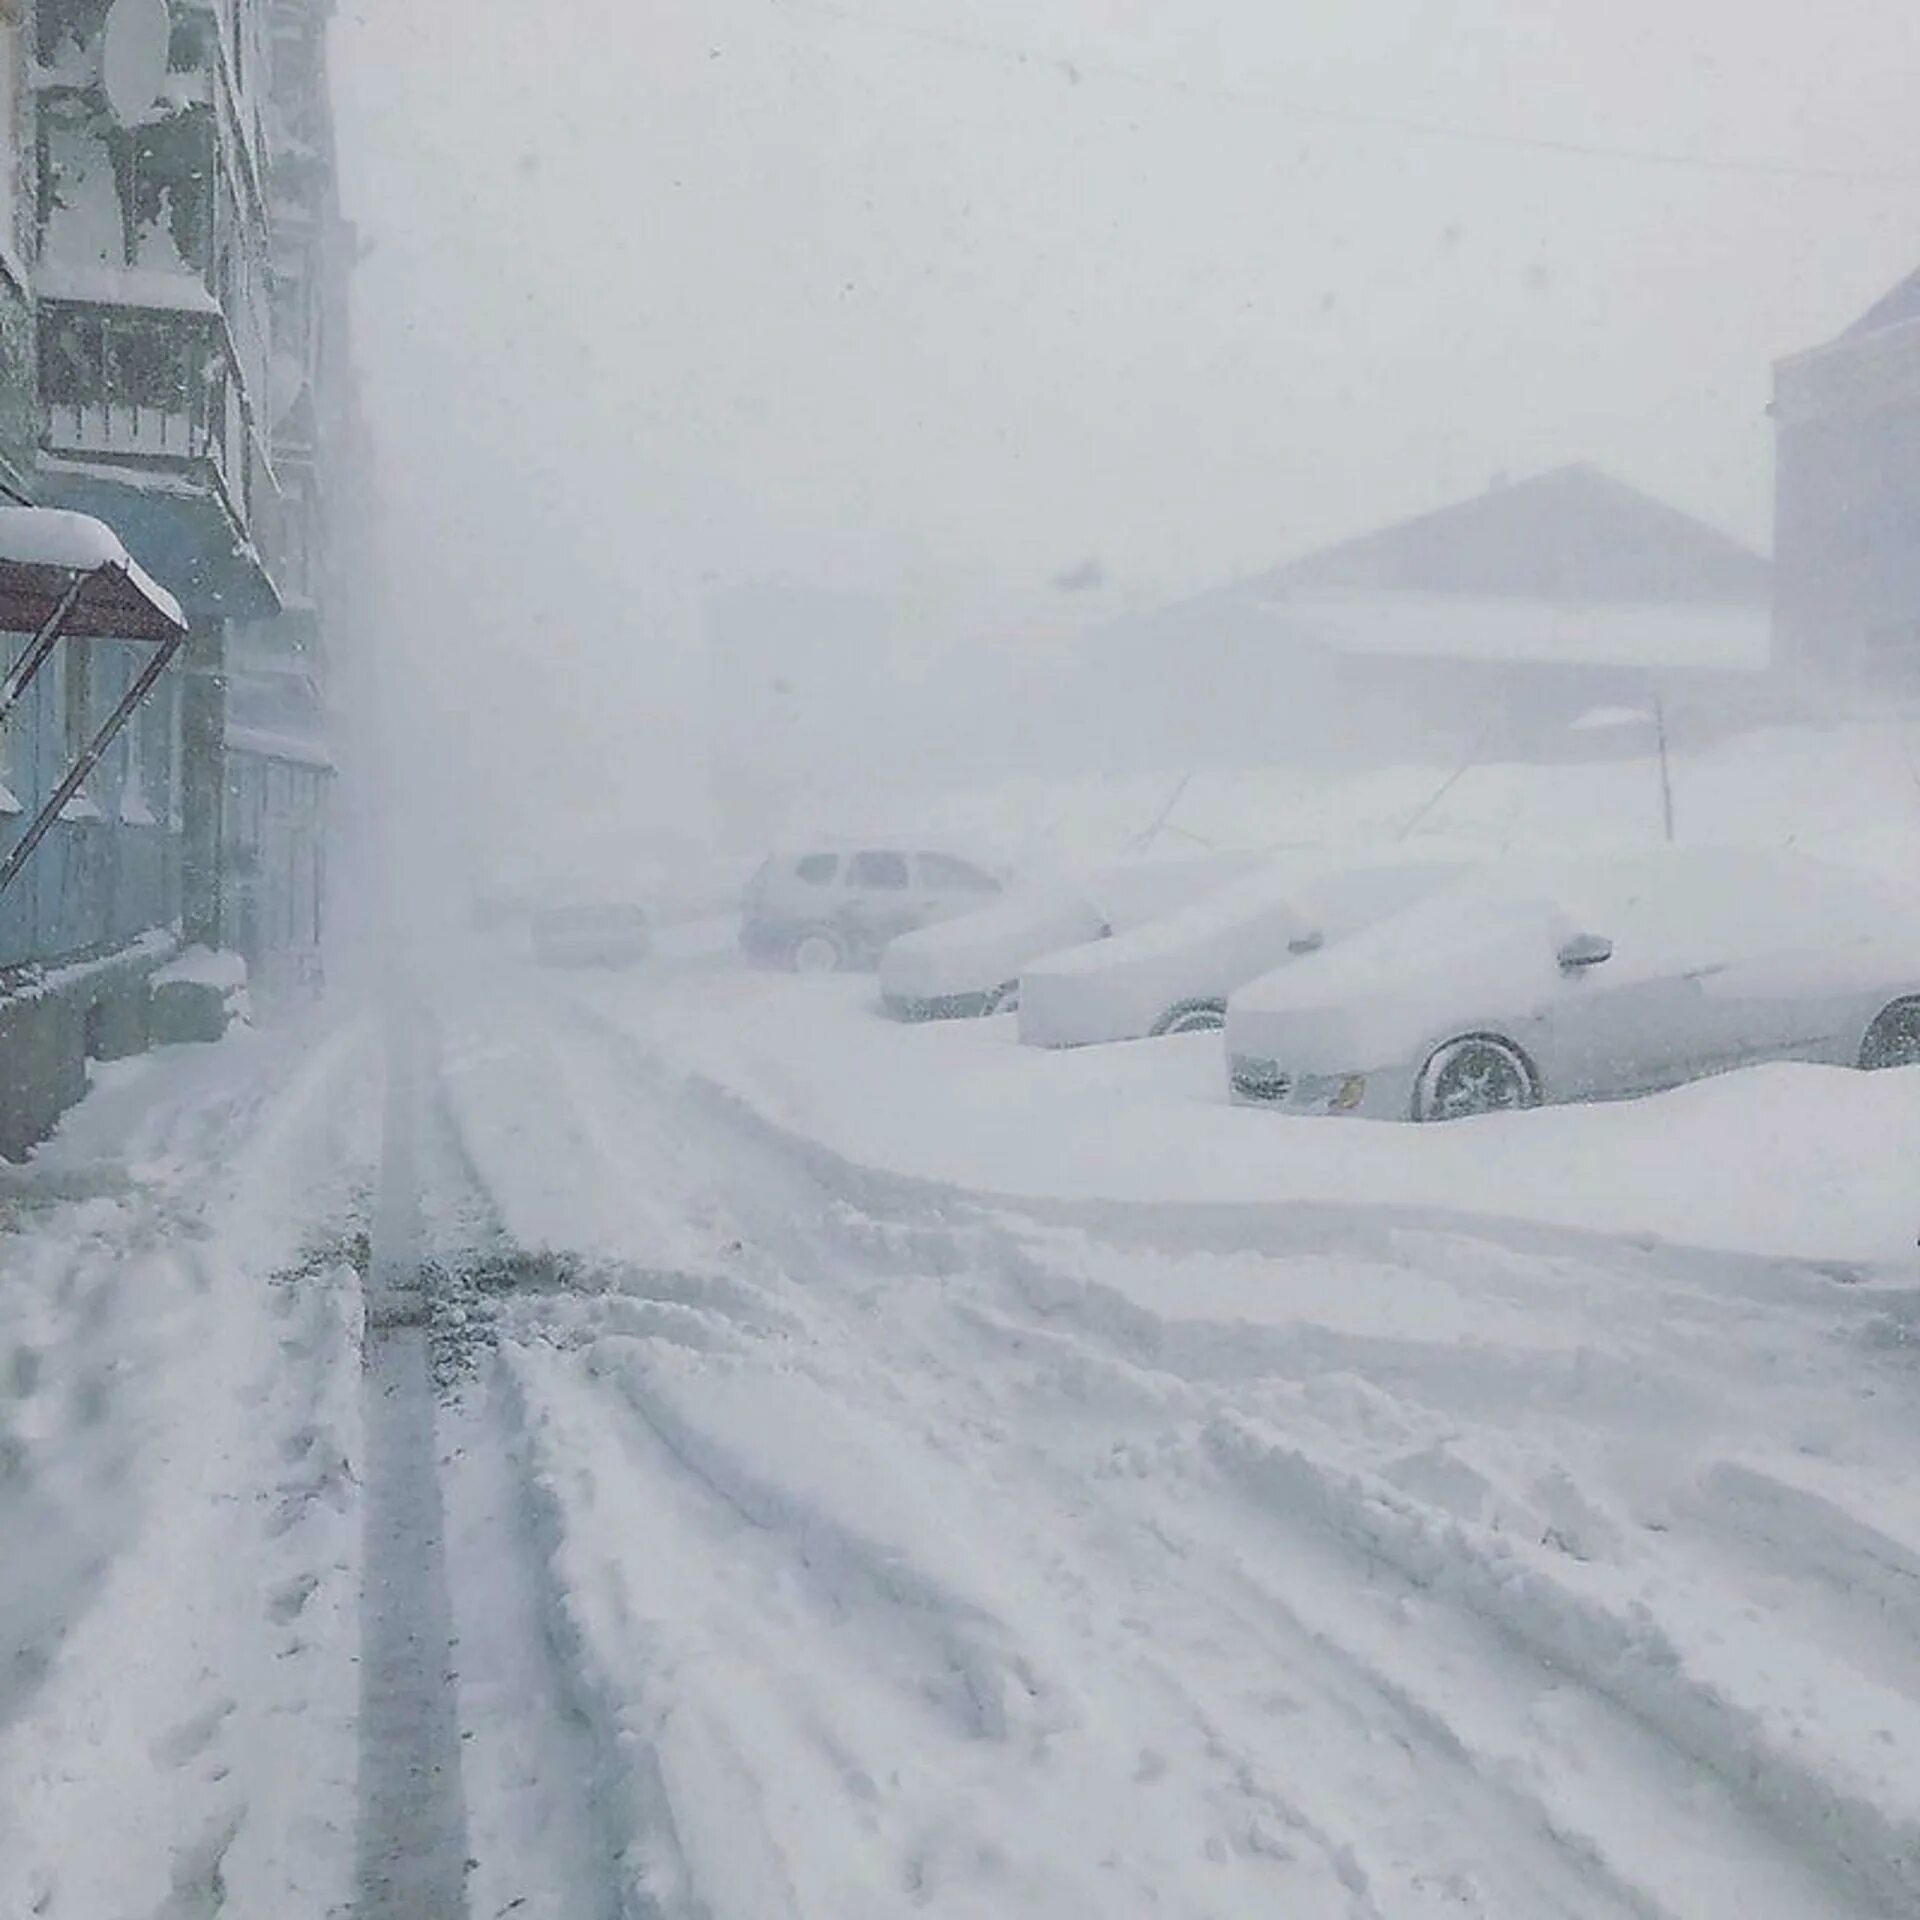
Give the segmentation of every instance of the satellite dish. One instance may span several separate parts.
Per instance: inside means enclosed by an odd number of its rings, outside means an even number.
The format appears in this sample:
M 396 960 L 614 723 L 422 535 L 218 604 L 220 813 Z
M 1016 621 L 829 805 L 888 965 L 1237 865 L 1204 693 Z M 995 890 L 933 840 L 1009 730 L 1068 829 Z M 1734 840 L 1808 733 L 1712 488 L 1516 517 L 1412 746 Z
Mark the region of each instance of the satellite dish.
M 103 29 L 101 41 L 101 83 L 110 109 L 121 125 L 137 125 L 149 117 L 165 85 L 169 64 L 171 21 L 167 0 L 113 0 Z

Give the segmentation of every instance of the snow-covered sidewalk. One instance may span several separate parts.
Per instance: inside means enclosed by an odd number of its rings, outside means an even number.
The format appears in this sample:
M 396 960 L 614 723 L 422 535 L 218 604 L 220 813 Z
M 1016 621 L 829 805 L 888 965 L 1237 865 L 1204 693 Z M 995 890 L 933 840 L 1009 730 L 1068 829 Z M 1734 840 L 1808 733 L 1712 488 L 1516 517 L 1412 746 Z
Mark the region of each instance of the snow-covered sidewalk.
M 373 1150 L 365 1083 L 379 1062 L 364 1033 L 328 1029 L 179 1049 L 99 1070 L 95 1091 L 27 1168 L 0 1169 L 0 1773 L 0 1913 L 77 1919 L 226 1912 L 316 1919 L 341 1911 L 351 1892 L 357 1763 L 352 1666 L 358 1636 L 358 1282 L 344 1248 L 318 1237 L 348 1217 Z

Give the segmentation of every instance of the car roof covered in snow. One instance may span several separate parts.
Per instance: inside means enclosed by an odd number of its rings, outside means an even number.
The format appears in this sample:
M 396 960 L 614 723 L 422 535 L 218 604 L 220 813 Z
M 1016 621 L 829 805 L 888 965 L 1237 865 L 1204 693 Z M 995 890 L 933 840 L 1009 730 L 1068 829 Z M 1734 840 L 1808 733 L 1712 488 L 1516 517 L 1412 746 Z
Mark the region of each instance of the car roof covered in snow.
M 1667 927 L 1712 928 L 1758 950 L 1841 940 L 1896 927 L 1920 939 L 1920 909 L 1908 905 L 1885 883 L 1869 873 L 1786 850 L 1731 846 L 1695 846 L 1561 860 L 1537 856 L 1474 868 L 1456 882 L 1329 951 L 1263 977 L 1235 995 L 1235 1007 L 1254 1013 L 1307 1004 L 1328 1004 L 1412 978 L 1439 981 L 1471 955 L 1531 927 L 1643 940 Z

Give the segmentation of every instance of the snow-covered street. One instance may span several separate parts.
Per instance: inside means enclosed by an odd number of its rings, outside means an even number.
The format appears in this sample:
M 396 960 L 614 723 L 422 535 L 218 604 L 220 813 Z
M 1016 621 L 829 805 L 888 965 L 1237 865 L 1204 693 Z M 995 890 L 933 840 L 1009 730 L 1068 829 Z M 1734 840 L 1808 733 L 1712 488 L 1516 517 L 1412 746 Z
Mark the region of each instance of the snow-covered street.
M 1001 1196 L 854 1157 L 781 1121 L 770 1067 L 717 1078 L 694 1014 L 817 987 L 826 1032 L 841 989 L 686 966 L 616 977 L 540 975 L 500 953 L 441 976 L 388 1081 L 379 1022 L 181 1051 L 112 1072 L 33 1168 L 9 1177 L 1 1255 L 7 1538 L 34 1543 L 0 1569 L 0 1618 L 11 1655 L 0 1706 L 0 1911 L 57 1916 L 429 1913 L 436 1857 L 471 1915 L 1129 1914 L 1843 1916 L 1911 1913 L 1920 1895 L 1920 1505 L 1910 1485 L 1917 1291 L 1901 1260 L 1764 1257 L 1715 1233 L 1611 1232 L 1479 1204 L 1366 1207 L 1349 1198 Z M 361 1328 L 361 1292 L 387 1238 L 425 1278 L 430 1356 L 410 1326 Z M 391 1806 L 416 1795 L 415 1892 L 395 1892 Z M 1827 1095 L 1911 1107 L 1910 1076 L 1846 1076 Z M 1002 1112 L 1044 1167 L 1050 1110 Z M 1224 1113 L 1259 1137 L 1314 1124 Z M 393 1385 L 417 1362 L 424 1424 Z
M 829 1157 L 669 1067 L 588 992 L 500 1033 L 497 979 L 469 1017 L 446 1011 L 445 1085 L 452 1124 L 499 1245 L 575 1251 L 531 1288 L 489 1298 L 498 1368 L 459 1392 L 453 1451 L 542 1544 L 536 1605 L 592 1744 L 599 1838 L 631 1910 L 828 1913 L 1628 1913 L 1801 1915 L 1910 1910 L 1916 1896 L 1915 1509 L 1902 1468 L 1915 1384 L 1904 1336 L 1913 1296 L 1864 1274 L 1490 1220 L 1423 1226 L 1343 1206 L 1235 1212 L 1093 1204 L 1029 1214 Z M 481 1828 L 538 1823 L 504 1772 L 473 1803 Z M 502 1899 L 537 1896 L 537 1855 L 497 1881 Z M 558 1136 L 565 1192 L 527 1135 Z M 488 1751 L 487 1709 L 471 1703 L 472 1749 Z M 454 1582 L 479 1603 L 480 1565 Z

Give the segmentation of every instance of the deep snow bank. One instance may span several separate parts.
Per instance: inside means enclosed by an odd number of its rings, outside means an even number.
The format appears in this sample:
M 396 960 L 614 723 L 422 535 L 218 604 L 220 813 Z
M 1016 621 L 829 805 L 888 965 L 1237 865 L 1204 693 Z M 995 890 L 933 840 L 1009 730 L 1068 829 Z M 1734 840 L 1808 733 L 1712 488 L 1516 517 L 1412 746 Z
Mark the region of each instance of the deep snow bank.
M 876 1016 L 871 982 L 723 976 L 595 984 L 596 1002 L 680 1066 L 729 1087 L 772 1120 L 863 1164 L 1011 1196 L 1162 1202 L 1355 1202 L 1486 1215 L 1764 1253 L 1859 1262 L 1899 1261 L 1911 1255 L 1915 1206 L 1912 1170 L 1920 1161 L 1920 1071 L 1873 1075 L 1792 1065 L 1754 1069 L 1639 1102 L 1505 1115 L 1438 1128 L 1292 1118 L 1229 1106 L 1219 1036 L 1206 1034 L 1057 1055 L 1019 1048 L 1010 1018 L 905 1030 Z

